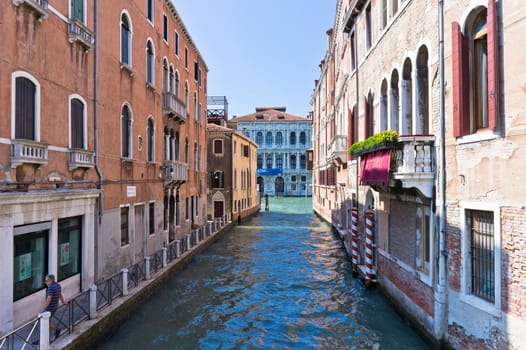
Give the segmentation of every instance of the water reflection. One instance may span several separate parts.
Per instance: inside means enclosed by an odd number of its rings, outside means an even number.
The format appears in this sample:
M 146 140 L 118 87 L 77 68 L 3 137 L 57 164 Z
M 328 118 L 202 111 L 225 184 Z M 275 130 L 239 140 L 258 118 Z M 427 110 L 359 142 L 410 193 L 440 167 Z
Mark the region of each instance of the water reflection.
M 312 214 L 310 198 L 270 199 L 270 212 L 265 212 L 238 226 L 204 253 L 195 258 L 191 265 L 174 278 L 127 322 L 99 349 L 369 349 L 378 342 L 382 349 L 428 349 L 425 345 L 375 291 L 365 291 L 358 281 L 351 277 L 349 264 L 338 240 L 328 231 L 328 227 Z

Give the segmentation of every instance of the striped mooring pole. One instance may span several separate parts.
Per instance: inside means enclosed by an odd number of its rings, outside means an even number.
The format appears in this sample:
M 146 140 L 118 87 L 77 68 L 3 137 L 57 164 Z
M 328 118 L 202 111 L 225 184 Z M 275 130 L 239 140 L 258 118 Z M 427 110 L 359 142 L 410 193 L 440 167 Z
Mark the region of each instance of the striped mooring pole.
M 358 239 L 358 208 L 353 208 L 351 212 L 351 229 L 352 247 L 351 251 L 353 276 L 356 277 L 358 274 L 358 260 L 359 256 Z
M 373 278 L 374 280 L 373 261 L 373 255 L 374 233 L 374 214 L 371 210 L 366 213 L 366 230 L 365 259 L 366 271 L 365 282 L 366 288 L 370 288 Z

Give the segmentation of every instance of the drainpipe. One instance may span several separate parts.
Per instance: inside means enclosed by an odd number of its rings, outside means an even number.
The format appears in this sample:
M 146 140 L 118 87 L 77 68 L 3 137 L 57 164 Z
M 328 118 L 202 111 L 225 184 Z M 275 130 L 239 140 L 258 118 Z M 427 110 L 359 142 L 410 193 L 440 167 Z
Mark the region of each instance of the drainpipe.
M 99 151 L 98 128 L 98 0 L 94 0 L 94 54 L 94 68 L 93 73 L 94 87 L 93 91 L 94 101 L 93 111 L 94 119 L 94 143 L 95 163 L 95 167 L 99 180 L 98 187 L 100 191 L 99 198 L 99 208 L 98 219 L 96 225 L 96 231 L 94 235 L 94 254 L 97 255 L 98 249 L 98 234 L 100 233 L 101 221 L 103 214 L 103 176 L 99 164 Z M 97 257 L 94 258 L 95 277 L 97 280 L 98 262 Z
M 439 22 L 439 45 L 440 53 L 439 62 L 440 84 L 440 142 L 439 171 L 438 175 L 439 189 L 439 244 L 438 279 L 435 294 L 435 307 L 434 332 L 437 339 L 443 339 L 446 333 L 447 321 L 447 306 L 446 301 L 447 297 L 446 292 L 447 276 L 446 263 L 447 255 L 445 238 L 446 232 L 446 198 L 445 200 L 446 183 L 445 178 L 446 174 L 445 167 L 446 163 L 445 158 L 445 108 L 444 55 L 444 0 L 438 0 Z

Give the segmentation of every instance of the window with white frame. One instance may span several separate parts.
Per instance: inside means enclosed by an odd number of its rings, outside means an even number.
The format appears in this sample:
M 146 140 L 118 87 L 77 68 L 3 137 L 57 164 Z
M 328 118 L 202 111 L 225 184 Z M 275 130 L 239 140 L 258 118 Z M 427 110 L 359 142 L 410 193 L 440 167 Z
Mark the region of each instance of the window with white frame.
M 85 23 L 85 0 L 70 0 L 70 18 L 78 21 L 82 23 Z
M 86 117 L 85 105 L 84 101 L 77 97 L 71 97 L 70 100 L 70 144 L 71 148 L 78 149 L 86 149 L 85 129 Z
M 127 105 L 122 107 L 121 120 L 121 152 L 122 158 L 132 158 L 132 119 L 130 111 Z
M 22 139 L 39 141 L 40 94 L 40 85 L 36 79 L 30 74 L 23 72 L 15 72 L 12 77 L 14 98 L 13 115 L 14 130 L 13 137 L 16 139 Z
M 152 84 L 154 84 L 155 58 L 153 45 L 151 41 L 151 40 L 148 40 L 146 46 L 146 79 L 147 83 Z
M 176 30 L 174 33 L 174 51 L 176 56 L 179 56 L 179 34 Z
M 166 42 L 168 42 L 168 18 L 166 14 L 163 14 L 163 40 Z
M 153 25 L 154 21 L 154 0 L 147 0 L 147 18 Z
M 13 302 L 24 297 L 44 288 L 44 278 L 48 271 L 49 251 L 48 247 L 49 241 L 49 235 L 51 228 L 50 222 L 36 224 L 19 226 L 14 227 L 13 232 L 14 233 L 13 244 L 14 253 L 13 260 Z
M 223 154 L 223 140 L 221 139 L 215 139 L 214 142 L 214 149 L 213 147 L 214 154 Z
M 152 163 L 155 159 L 154 138 L 154 126 L 153 117 L 150 116 L 148 119 L 147 130 L 147 161 Z
M 131 56 L 132 48 L 131 50 L 132 38 L 132 29 L 131 22 L 129 18 L 126 13 L 122 13 L 121 16 L 120 26 L 121 32 L 121 48 L 120 57 L 121 63 L 131 66 Z

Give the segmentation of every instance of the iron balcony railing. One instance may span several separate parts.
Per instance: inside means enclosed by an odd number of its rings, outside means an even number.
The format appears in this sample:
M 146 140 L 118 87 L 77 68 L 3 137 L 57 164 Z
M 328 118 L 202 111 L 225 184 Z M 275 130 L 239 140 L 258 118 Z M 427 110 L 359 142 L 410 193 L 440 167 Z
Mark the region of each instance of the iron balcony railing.
M 174 94 L 170 92 L 163 92 L 163 114 L 178 121 L 182 123 L 186 122 L 187 116 L 187 108 L 186 104 L 182 101 Z

